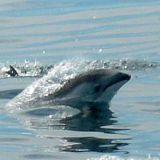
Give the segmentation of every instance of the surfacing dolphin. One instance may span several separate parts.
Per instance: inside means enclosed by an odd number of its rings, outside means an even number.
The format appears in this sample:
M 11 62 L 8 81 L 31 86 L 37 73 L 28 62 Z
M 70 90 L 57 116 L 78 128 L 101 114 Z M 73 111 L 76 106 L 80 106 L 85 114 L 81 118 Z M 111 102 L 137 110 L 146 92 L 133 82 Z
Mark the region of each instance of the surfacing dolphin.
M 131 76 L 125 73 L 120 72 L 112 70 L 104 69 L 99 69 L 95 70 L 91 70 L 83 73 L 75 77 L 70 79 L 66 82 L 59 88 L 52 93 L 48 94 L 44 93 L 44 97 L 42 92 L 40 96 L 38 93 L 39 89 L 37 90 L 32 88 L 32 85 L 26 89 L 12 100 L 8 104 L 6 108 L 10 113 L 18 111 L 22 111 L 27 112 L 30 114 L 39 115 L 39 114 L 46 115 L 50 114 L 55 113 L 55 106 L 68 106 L 79 109 L 81 111 L 87 113 L 84 111 L 94 111 L 94 112 L 103 110 L 103 108 L 108 108 L 111 100 L 118 90 L 129 80 Z M 32 96 L 36 93 L 36 97 Z
M 12 77 L 18 76 L 18 73 L 13 66 L 10 65 L 10 70 L 6 72 L 6 73 Z
M 46 99 L 54 99 L 55 104 L 62 104 L 71 106 L 77 108 L 82 109 L 80 108 L 82 104 L 97 103 L 104 103 L 109 104 L 109 103 L 118 90 L 129 80 L 130 80 L 131 76 L 125 73 L 120 72 L 106 69 L 99 69 L 97 70 L 92 70 L 81 74 L 76 77 L 69 80 L 59 89 L 54 92 L 54 93 L 49 95 Z

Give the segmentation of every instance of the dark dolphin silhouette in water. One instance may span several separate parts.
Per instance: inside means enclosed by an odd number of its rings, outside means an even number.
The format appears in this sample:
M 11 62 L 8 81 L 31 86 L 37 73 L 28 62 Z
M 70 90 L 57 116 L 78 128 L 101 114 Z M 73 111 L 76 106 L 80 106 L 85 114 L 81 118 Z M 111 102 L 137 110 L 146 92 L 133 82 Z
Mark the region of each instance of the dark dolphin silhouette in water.
M 6 72 L 6 73 L 12 77 L 18 76 L 18 73 L 13 66 L 10 65 L 10 70 Z

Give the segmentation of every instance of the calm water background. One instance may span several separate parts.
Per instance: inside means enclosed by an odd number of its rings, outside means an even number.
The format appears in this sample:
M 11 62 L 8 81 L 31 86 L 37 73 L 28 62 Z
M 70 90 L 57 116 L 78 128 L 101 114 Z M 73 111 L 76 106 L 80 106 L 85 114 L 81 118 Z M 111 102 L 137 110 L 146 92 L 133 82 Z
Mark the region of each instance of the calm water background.
M 22 72 L 23 67 L 28 68 L 29 72 L 23 74 L 22 78 L 12 78 L 1 76 L 0 83 L 0 160 L 20 160 L 24 159 L 63 160 L 87 159 L 91 160 L 112 159 L 149 159 L 160 158 L 160 87 L 160 61 L 159 57 L 160 49 L 160 2 L 155 0 L 132 0 L 128 1 L 122 0 L 102 1 L 91 1 L 87 0 L 69 1 L 61 0 L 57 1 L 45 0 L 34 1 L 16 0 L 13 2 L 9 0 L 0 0 L 0 66 L 1 72 L 11 64 L 16 66 L 20 66 L 20 71 Z M 38 79 L 37 76 L 42 76 L 51 68 L 57 65 L 64 60 L 71 61 L 71 65 L 67 66 L 65 62 L 66 67 L 70 67 L 76 63 L 73 59 L 77 58 L 86 59 L 94 62 L 94 60 L 103 60 L 113 62 L 109 67 L 119 66 L 119 70 L 124 70 L 132 75 L 132 79 L 122 88 L 114 98 L 110 107 L 110 111 L 106 116 L 97 120 L 89 117 L 85 119 L 81 116 L 78 117 L 74 116 L 69 120 L 65 121 L 63 125 L 56 124 L 51 122 L 41 123 L 42 118 L 38 118 L 39 122 L 29 116 L 19 117 L 18 115 L 10 116 L 4 109 L 7 103 L 22 90 L 34 81 Z M 47 71 L 43 73 L 38 70 L 37 74 L 37 66 L 44 68 L 48 66 Z

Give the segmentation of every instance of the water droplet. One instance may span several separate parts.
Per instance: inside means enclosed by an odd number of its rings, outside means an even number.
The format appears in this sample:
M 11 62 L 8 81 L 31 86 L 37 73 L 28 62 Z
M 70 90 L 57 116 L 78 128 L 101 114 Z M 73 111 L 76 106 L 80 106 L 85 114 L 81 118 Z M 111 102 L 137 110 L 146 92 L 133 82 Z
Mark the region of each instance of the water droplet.
M 100 53 L 104 50 L 101 49 L 99 49 L 98 52 Z

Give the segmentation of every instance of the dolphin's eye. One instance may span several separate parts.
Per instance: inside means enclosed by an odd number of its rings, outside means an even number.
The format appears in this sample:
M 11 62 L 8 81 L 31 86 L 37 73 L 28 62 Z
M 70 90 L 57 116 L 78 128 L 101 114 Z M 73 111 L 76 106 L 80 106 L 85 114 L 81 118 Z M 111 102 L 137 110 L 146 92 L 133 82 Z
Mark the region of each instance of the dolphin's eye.
M 94 86 L 94 90 L 95 92 L 99 92 L 100 90 L 100 85 L 98 84 Z

